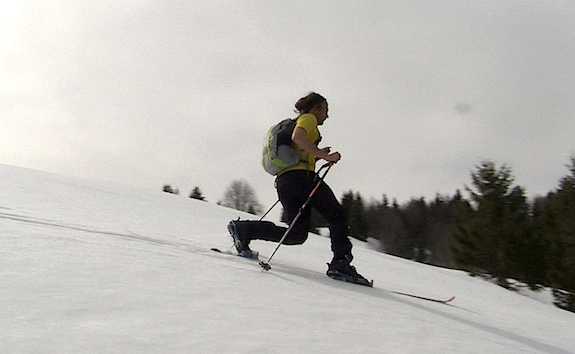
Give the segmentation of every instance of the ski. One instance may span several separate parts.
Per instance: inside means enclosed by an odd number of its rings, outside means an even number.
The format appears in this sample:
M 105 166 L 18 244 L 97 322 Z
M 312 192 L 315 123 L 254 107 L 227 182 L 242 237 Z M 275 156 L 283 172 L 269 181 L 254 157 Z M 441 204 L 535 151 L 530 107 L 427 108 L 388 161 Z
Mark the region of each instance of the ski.
M 329 274 L 328 275 L 329 278 L 336 280 L 350 283 L 369 287 L 373 287 L 374 281 L 363 278 L 359 278 L 353 277 L 336 271 Z M 424 296 L 397 291 L 389 291 L 394 294 L 418 299 L 426 301 L 434 302 L 444 304 L 448 304 L 454 300 L 456 296 L 452 296 L 446 299 L 433 298 Z M 211 250 L 217 253 L 235 256 L 245 258 L 251 260 L 258 261 L 259 252 L 255 251 L 248 252 L 242 252 L 242 254 L 239 254 L 230 250 L 222 250 L 218 248 L 211 248 Z M 260 266 L 263 262 L 260 262 Z
M 230 251 L 232 250 L 227 250 L 223 251 L 217 248 L 211 248 L 211 252 L 212 251 L 223 254 L 232 255 L 248 259 L 254 260 L 258 261 L 259 252 L 255 251 L 244 251 L 241 253 L 237 253 Z
M 455 296 L 452 296 L 447 299 L 443 299 L 433 298 L 407 293 L 396 291 L 390 291 L 395 294 L 414 298 L 427 301 L 436 302 L 438 303 L 447 304 L 451 302 L 455 299 Z

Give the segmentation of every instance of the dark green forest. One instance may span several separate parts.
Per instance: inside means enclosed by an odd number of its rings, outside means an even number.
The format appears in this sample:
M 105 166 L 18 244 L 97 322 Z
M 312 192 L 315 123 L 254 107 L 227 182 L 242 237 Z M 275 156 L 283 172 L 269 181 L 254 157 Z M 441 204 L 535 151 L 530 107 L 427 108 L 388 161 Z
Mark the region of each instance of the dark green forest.
M 575 156 L 568 166 L 569 173 L 559 181 L 556 189 L 543 196 L 528 200 L 525 188 L 514 184 L 515 178 L 510 167 L 489 161 L 481 162 L 471 173 L 471 183 L 451 196 L 441 195 L 430 201 L 415 198 L 401 205 L 384 195 L 381 200 L 365 202 L 359 193 L 350 191 L 343 194 L 342 203 L 348 214 L 351 235 L 361 241 L 371 237 L 378 240 L 382 252 L 424 263 L 444 267 L 466 270 L 469 274 L 489 279 L 510 290 L 526 287 L 536 290 L 546 287 L 552 287 L 555 305 L 564 309 L 575 312 Z

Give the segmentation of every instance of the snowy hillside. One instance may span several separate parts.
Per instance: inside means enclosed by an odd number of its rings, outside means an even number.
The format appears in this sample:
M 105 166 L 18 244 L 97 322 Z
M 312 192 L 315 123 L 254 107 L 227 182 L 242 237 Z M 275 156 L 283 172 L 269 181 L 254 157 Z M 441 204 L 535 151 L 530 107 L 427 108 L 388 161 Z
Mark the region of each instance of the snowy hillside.
M 374 289 L 335 281 L 323 275 L 331 256 L 328 239 L 312 235 L 303 246 L 282 246 L 272 261 L 271 272 L 263 272 L 256 262 L 210 251 L 211 246 L 226 249 L 231 245 L 226 226 L 229 219 L 249 216 L 208 203 L 170 194 L 60 176 L 0 164 L 0 353 L 424 353 L 575 353 L 575 315 L 473 278 L 461 272 L 435 268 L 381 254 L 357 244 L 355 264 L 360 272 L 375 281 Z M 440 298 L 456 295 L 455 301 L 447 305 L 401 296 L 390 291 L 399 291 Z M 276 245 L 264 242 L 254 242 L 252 246 L 266 258 Z

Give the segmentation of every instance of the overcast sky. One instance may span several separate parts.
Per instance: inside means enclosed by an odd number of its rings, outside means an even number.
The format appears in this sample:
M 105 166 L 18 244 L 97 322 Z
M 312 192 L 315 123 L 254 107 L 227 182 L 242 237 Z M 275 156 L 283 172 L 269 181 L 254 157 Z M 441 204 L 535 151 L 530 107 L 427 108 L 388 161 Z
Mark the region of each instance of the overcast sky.
M 124 1 L 0 0 L 0 163 L 160 190 L 164 184 L 176 185 L 185 196 L 197 185 L 211 203 L 219 201 L 232 180 L 243 178 L 252 185 L 265 208 L 276 199 L 273 179 L 260 166 L 261 146 L 267 128 L 278 121 L 294 115 L 293 103 L 313 89 L 328 98 L 331 116 L 321 129 L 324 144 L 342 153 L 342 159 L 326 178 L 338 196 L 349 189 L 379 200 L 384 193 L 402 203 L 413 197 L 435 198 L 436 193 L 452 195 L 470 181 L 470 172 L 484 159 L 511 166 L 517 184 L 525 187 L 530 196 L 545 194 L 558 186 L 558 179 L 568 174 L 569 157 L 575 154 L 575 1 L 562 1 L 431 1 L 308 1 L 265 0 L 257 1 Z

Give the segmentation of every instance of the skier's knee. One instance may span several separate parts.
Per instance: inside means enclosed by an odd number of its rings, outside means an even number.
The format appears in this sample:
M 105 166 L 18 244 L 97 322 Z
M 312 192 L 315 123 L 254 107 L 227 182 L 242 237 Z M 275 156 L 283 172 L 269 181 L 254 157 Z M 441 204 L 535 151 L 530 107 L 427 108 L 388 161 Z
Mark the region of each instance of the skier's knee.
M 307 240 L 308 236 L 307 230 L 303 232 L 301 231 L 298 232 L 293 232 L 289 234 L 287 238 L 286 236 L 285 244 L 292 245 L 298 245 L 302 244 Z M 291 230 L 294 231 L 296 230 Z

